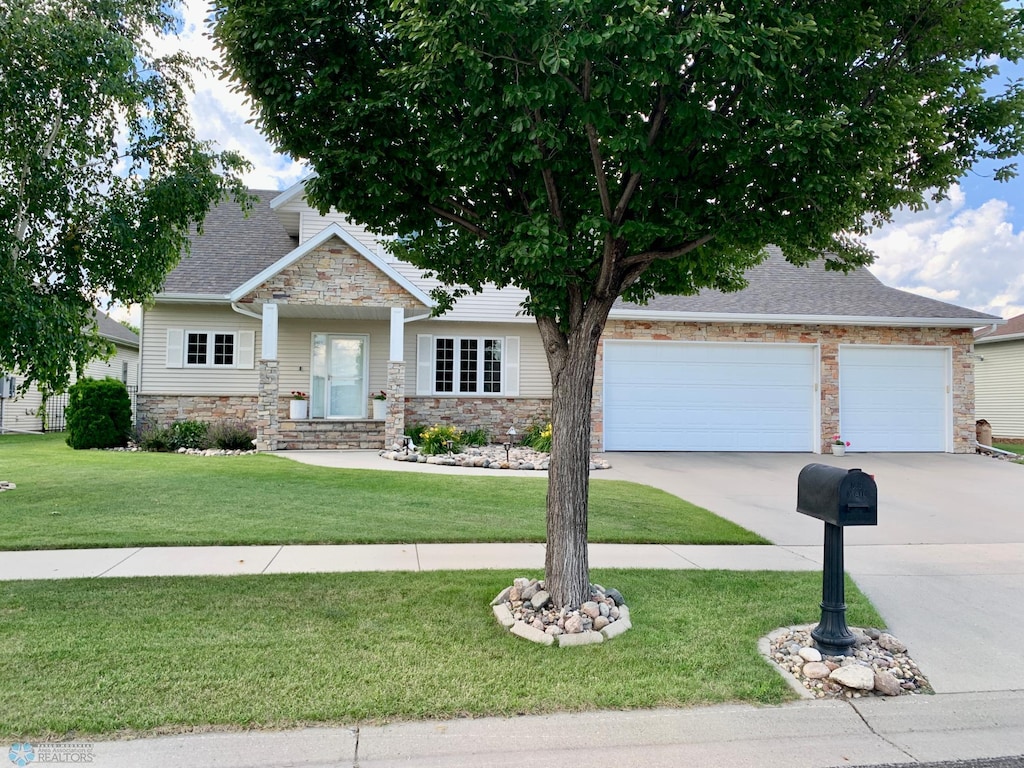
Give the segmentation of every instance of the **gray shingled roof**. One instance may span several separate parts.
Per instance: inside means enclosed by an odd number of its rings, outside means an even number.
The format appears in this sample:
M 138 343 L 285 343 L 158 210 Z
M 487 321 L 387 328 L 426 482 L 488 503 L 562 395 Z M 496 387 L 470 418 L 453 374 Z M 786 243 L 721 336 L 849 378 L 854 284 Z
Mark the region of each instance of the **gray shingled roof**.
M 95 319 L 99 334 L 103 337 L 117 343 L 135 347 L 139 347 L 139 339 L 138 335 L 120 323 L 112 319 L 100 310 L 95 310 Z
M 768 246 L 768 259 L 747 272 L 748 287 L 733 294 L 707 289 L 694 296 L 659 295 L 644 306 L 619 301 L 614 309 L 622 311 L 651 311 L 681 313 L 718 313 L 748 315 L 821 316 L 909 318 L 977 319 L 979 326 L 994 316 L 887 287 L 865 268 L 859 268 L 848 274 L 826 270 L 822 260 L 800 268 L 787 262 L 778 246 Z
M 252 206 L 246 217 L 234 201 L 225 201 L 211 209 L 205 220 L 203 234 L 190 236 L 191 250 L 167 277 L 163 289 L 164 293 L 211 294 L 221 296 L 230 292 L 297 247 L 298 241 L 287 233 L 276 215 L 271 211 L 269 203 L 282 192 L 269 190 L 248 190 L 259 199 Z
M 994 316 L 887 287 L 864 267 L 847 274 L 825 270 L 823 260 L 801 268 L 786 262 L 779 247 L 769 246 L 767 260 L 747 273 L 748 288 L 732 294 L 707 289 L 694 296 L 659 295 L 644 307 L 619 300 L 613 312 L 713 313 L 717 314 L 871 318 L 926 318 L 973 321 L 982 326 Z M 163 293 L 226 295 L 297 247 L 299 242 L 288 234 L 270 207 L 270 201 L 282 193 L 278 191 L 250 190 L 258 199 L 246 218 L 234 202 L 224 202 L 212 209 L 205 221 L 203 235 L 191 237 L 192 249 L 166 279 Z

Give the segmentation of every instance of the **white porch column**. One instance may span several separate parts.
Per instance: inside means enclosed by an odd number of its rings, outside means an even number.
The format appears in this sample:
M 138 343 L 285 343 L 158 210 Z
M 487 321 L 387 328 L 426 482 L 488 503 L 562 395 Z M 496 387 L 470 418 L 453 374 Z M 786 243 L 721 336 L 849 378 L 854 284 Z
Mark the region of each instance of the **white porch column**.
M 392 307 L 390 319 L 390 353 L 389 360 L 392 362 L 402 362 L 404 359 L 404 331 L 405 321 L 404 316 L 405 312 L 403 307 Z
M 262 350 L 261 359 L 268 360 L 277 360 L 278 354 L 278 306 L 272 303 L 268 303 L 263 305 L 262 322 Z
M 398 444 L 404 432 L 405 416 L 405 378 L 404 345 L 405 311 L 400 307 L 392 307 L 390 319 L 390 352 L 387 373 L 387 413 L 385 425 L 385 447 L 391 447 Z

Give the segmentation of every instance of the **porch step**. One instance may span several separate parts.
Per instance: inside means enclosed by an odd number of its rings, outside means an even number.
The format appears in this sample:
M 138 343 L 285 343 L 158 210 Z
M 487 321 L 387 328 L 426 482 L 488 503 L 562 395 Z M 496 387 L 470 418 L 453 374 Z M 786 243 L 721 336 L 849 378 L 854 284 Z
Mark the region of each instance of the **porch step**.
M 380 420 L 366 420 L 342 421 L 318 419 L 306 420 L 289 420 L 281 420 L 279 425 L 278 442 L 278 450 L 350 450 L 354 449 L 369 450 L 385 448 L 385 422 Z

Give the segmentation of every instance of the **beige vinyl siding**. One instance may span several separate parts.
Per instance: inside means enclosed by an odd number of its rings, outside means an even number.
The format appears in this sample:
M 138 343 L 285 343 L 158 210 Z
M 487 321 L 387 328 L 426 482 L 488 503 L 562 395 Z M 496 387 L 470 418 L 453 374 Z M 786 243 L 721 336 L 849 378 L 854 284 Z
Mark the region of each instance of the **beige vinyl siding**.
M 519 391 L 517 398 L 545 398 L 551 395 L 550 376 L 541 340 L 535 324 L 460 323 L 431 320 L 408 323 L 405 327 L 406 397 L 415 396 L 417 367 L 417 337 L 421 335 L 492 338 L 515 336 L 520 338 L 519 362 L 520 366 Z M 440 397 L 459 395 L 436 395 Z M 488 395 L 474 395 L 482 398 Z
M 124 363 L 128 364 L 126 385 L 135 387 L 138 383 L 139 353 L 136 349 L 118 345 L 116 354 L 108 360 L 96 359 L 87 364 L 83 374 L 88 377 L 100 379 L 108 377 L 121 381 Z
M 40 431 L 42 424 L 37 412 L 42 403 L 42 397 L 36 386 L 32 385 L 27 392 L 13 399 L 3 400 L 3 429 L 10 431 Z M 14 374 L 20 386 L 24 379 L 19 374 Z
M 317 235 L 330 225 L 336 223 L 344 229 L 355 239 L 365 246 L 369 251 L 386 259 L 390 259 L 377 238 L 363 227 L 351 222 L 343 215 L 334 211 L 324 216 L 306 206 L 300 209 L 300 220 L 299 241 L 300 245 Z
M 335 320 L 313 320 L 289 318 L 281 318 L 279 324 L 278 354 L 279 364 L 279 384 L 281 396 L 285 396 L 296 390 L 309 393 L 311 389 L 311 363 L 312 337 L 314 333 L 367 336 L 369 341 L 368 352 L 368 369 L 369 373 L 368 396 L 377 390 L 385 389 L 387 384 L 387 366 L 389 354 L 389 322 L 362 322 Z
M 1024 438 L 1024 340 L 976 344 L 975 351 L 984 359 L 975 361 L 975 411 L 977 419 L 985 419 L 990 422 L 994 437 Z
M 261 343 L 261 322 L 232 311 L 231 306 L 157 303 L 152 309 L 146 310 L 142 330 L 142 347 L 140 392 L 150 394 L 211 395 L 256 395 L 258 391 L 258 368 L 183 367 L 167 368 L 167 329 L 182 329 L 190 331 L 230 332 L 255 331 L 255 355 L 258 360 Z

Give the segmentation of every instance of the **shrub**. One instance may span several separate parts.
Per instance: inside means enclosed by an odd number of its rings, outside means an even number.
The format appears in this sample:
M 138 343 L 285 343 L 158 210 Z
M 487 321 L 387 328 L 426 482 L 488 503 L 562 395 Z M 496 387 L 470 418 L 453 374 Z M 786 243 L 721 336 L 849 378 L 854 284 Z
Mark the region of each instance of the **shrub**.
M 186 420 L 173 423 L 170 427 L 170 448 L 175 451 L 181 448 L 199 450 L 209 448 L 209 442 L 207 438 L 208 424 L 195 420 Z
M 132 417 L 130 397 L 124 384 L 120 381 L 111 378 L 99 379 L 83 378 L 70 388 L 66 412 L 67 444 L 74 449 L 105 448 L 126 446 L 132 429 Z
M 490 441 L 490 436 L 488 430 L 481 428 L 463 433 L 463 444 L 469 446 L 482 446 L 487 445 Z
M 144 451 L 155 452 L 167 452 L 171 450 L 171 428 L 147 425 L 139 430 L 136 437 L 136 442 L 140 449 Z
M 458 452 L 463 444 L 463 437 L 461 432 L 456 428 L 450 425 L 436 425 L 422 431 L 418 445 L 421 452 L 428 455 L 448 452 L 447 441 L 452 440 L 452 452 Z
M 404 430 L 404 434 L 412 439 L 413 443 L 418 446 L 421 441 L 421 436 L 423 432 L 429 428 L 427 424 L 407 424 Z
M 537 424 L 532 425 L 526 429 L 522 440 L 522 444 L 535 450 L 546 453 L 550 453 L 552 441 L 552 425 L 549 423 L 545 425 Z
M 207 433 L 209 443 L 214 447 L 224 450 L 252 450 L 255 437 L 255 430 L 244 423 L 235 421 L 236 422 L 218 422 L 212 425 Z

